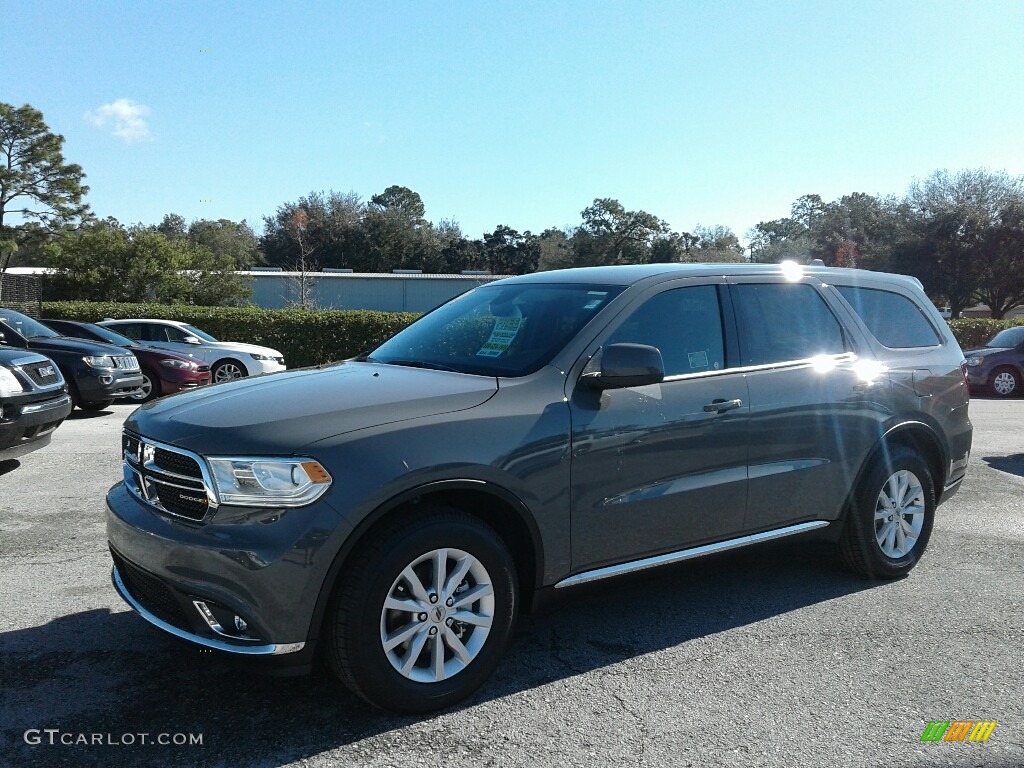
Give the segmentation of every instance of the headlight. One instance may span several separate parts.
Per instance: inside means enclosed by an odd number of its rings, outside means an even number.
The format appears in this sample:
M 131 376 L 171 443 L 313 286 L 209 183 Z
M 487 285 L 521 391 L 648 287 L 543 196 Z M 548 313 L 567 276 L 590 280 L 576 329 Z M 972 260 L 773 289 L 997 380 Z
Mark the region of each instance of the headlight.
M 321 496 L 331 485 L 332 479 L 324 467 L 314 460 L 301 458 L 266 458 L 262 459 L 219 457 L 206 459 L 210 466 L 220 503 L 230 505 L 280 507 L 298 507 L 311 503 Z
M 254 360 L 261 361 L 273 361 L 277 358 L 272 355 L 267 355 L 254 353 L 250 353 L 250 355 Z
M 972 357 L 966 359 L 966 365 L 970 367 L 974 367 L 980 365 L 984 362 L 984 356 L 979 357 Z
M 86 356 L 82 359 L 88 366 L 96 368 L 109 369 L 115 368 L 115 364 L 113 358 L 110 356 Z
M 0 397 L 6 397 L 22 393 L 24 389 L 23 385 L 11 371 L 6 368 L 0 367 Z
M 170 359 L 160 360 L 160 365 L 170 368 L 185 370 L 197 370 L 198 367 L 196 363 L 190 361 Z

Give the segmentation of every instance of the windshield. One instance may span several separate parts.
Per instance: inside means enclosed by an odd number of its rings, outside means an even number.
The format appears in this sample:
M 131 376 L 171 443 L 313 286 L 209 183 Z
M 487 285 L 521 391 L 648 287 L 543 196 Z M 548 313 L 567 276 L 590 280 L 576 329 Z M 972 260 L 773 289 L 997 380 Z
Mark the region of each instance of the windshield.
M 986 347 L 1001 347 L 1006 348 L 1015 347 L 1024 341 L 1024 325 L 1005 329 L 1000 332 L 990 341 L 986 345 Z
M 187 333 L 195 336 L 203 341 L 212 342 L 218 342 L 212 335 L 208 334 L 193 326 L 186 324 L 184 324 L 179 327 Z
M 0 321 L 26 338 L 57 338 L 61 335 L 39 322 L 20 313 L 9 310 L 0 310 Z
M 541 368 L 602 309 L 624 289 L 619 286 L 557 284 L 512 284 L 480 287 L 462 295 L 420 319 L 374 350 L 366 360 L 500 377 L 524 376 Z
M 88 330 L 103 338 L 106 342 L 117 346 L 128 347 L 138 346 L 139 343 L 127 337 L 108 328 L 92 324 L 86 324 Z

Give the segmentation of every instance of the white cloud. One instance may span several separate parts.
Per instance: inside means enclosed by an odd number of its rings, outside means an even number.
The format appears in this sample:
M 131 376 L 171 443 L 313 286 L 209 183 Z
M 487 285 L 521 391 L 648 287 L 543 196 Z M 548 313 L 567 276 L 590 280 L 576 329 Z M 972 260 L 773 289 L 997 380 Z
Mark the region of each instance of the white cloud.
M 86 113 L 84 117 L 87 122 L 98 128 L 111 128 L 113 134 L 128 143 L 139 141 L 149 137 L 149 127 L 145 118 L 150 114 L 150 108 L 123 98 Z

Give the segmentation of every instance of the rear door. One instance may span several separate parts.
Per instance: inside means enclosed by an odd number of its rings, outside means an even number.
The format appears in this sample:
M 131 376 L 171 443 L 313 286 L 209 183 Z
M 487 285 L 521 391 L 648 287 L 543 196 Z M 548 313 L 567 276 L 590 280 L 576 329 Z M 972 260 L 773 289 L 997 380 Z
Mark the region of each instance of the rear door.
M 661 384 L 599 392 L 577 384 L 569 394 L 572 423 L 572 534 L 573 566 L 576 571 L 681 549 L 691 545 L 727 538 L 741 530 L 745 516 L 748 413 L 747 388 L 743 374 L 730 370 L 731 315 L 723 310 L 724 280 L 677 280 L 649 291 L 622 313 L 595 340 L 588 354 L 596 354 L 601 346 L 619 342 L 645 343 L 661 349 L 667 377 Z M 722 408 L 707 408 L 714 402 Z
M 756 277 L 739 277 L 728 280 L 738 325 L 740 353 L 749 389 L 750 447 L 746 531 L 753 532 L 814 519 L 833 520 L 838 516 L 866 454 L 879 438 L 891 408 L 889 382 L 864 343 L 845 328 L 816 280 Z

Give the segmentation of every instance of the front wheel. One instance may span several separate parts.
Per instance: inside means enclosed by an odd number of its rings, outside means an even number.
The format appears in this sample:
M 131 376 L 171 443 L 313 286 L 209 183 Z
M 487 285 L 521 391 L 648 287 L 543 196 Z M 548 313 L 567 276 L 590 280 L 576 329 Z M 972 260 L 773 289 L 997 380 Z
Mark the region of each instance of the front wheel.
M 416 517 L 401 517 L 371 538 L 358 552 L 350 568 L 342 574 L 328 622 L 328 660 L 333 670 L 351 689 L 375 706 L 394 711 L 417 713 L 445 708 L 470 695 L 486 680 L 500 660 L 512 628 L 518 601 L 517 572 L 507 547 L 495 531 L 467 513 L 442 507 L 418 507 Z
M 148 371 L 142 371 L 143 382 L 139 389 L 133 392 L 128 397 L 135 402 L 146 402 L 159 396 L 159 379 Z
M 1010 397 L 1020 393 L 1021 389 L 1021 377 L 1013 368 L 1006 366 L 1002 366 L 994 371 L 992 379 L 992 387 L 995 394 L 1001 397 Z
M 220 383 L 237 379 L 247 376 L 247 371 L 237 361 L 227 360 L 219 363 L 213 367 L 212 371 L 213 383 Z
M 916 565 L 926 548 L 933 525 L 936 506 L 933 477 L 925 461 L 914 451 L 907 447 L 897 446 L 880 454 L 865 474 L 847 515 L 839 547 L 842 560 L 852 571 L 869 578 L 891 579 L 905 575 Z

